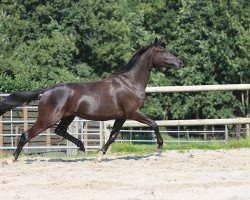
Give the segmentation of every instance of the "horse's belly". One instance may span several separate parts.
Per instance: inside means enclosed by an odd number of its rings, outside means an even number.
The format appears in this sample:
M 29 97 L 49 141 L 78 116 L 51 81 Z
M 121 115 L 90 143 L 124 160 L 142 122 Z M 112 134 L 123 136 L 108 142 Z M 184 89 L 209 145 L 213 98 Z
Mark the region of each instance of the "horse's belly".
M 101 121 L 113 119 L 120 118 L 123 116 L 123 112 L 122 111 L 113 99 L 109 99 L 109 101 L 104 101 L 108 103 L 105 103 L 97 98 L 91 97 L 86 97 L 82 99 L 78 106 L 77 110 L 76 115 L 84 119 Z

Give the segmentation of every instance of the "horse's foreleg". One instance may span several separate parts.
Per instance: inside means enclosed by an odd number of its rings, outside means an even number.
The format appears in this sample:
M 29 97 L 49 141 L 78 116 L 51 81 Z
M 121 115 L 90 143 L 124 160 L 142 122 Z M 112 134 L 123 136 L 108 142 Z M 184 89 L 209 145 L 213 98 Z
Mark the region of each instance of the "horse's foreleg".
M 108 149 L 110 145 L 114 142 L 118 135 L 120 130 L 121 129 L 123 125 L 126 120 L 127 119 L 121 118 L 123 119 L 119 119 L 115 120 L 115 122 L 112 130 L 108 141 L 107 142 L 103 147 L 100 152 L 100 154 L 97 159 L 99 160 L 97 161 L 101 161 L 103 156 L 104 156 Z
M 139 111 L 136 112 L 129 118 L 139 122 L 149 125 L 154 131 L 156 136 L 158 147 L 158 153 L 161 154 L 163 145 L 163 140 L 159 131 L 159 128 L 155 121 L 146 116 L 142 113 Z
M 55 134 L 56 134 L 70 141 L 76 145 L 76 146 L 79 147 L 79 151 L 80 150 L 84 152 L 85 152 L 85 149 L 83 144 L 82 141 L 69 134 L 67 131 L 68 127 L 71 123 L 74 120 L 75 116 L 68 116 L 63 118 L 62 118 L 60 122 L 55 130 Z

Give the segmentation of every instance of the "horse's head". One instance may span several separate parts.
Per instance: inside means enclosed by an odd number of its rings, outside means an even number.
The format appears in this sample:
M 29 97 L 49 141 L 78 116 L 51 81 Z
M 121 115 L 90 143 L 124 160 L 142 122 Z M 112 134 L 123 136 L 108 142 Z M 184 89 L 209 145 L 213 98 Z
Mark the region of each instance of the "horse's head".
M 177 68 L 182 68 L 184 65 L 182 61 L 173 55 L 168 51 L 164 48 L 165 46 L 163 43 L 156 38 L 153 45 L 152 49 L 153 53 L 152 61 L 153 67 L 165 67 L 171 65 L 169 66 L 174 66 Z

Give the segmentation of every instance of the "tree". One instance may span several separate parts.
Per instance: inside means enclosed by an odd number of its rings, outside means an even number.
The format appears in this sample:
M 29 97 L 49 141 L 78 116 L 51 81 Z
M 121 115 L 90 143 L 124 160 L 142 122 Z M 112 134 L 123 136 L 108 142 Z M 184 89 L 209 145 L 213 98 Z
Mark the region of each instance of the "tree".
M 6 52 L 2 66 L 7 66 L 1 72 L 3 77 L 0 91 L 25 90 L 40 87 L 46 87 L 60 82 L 71 81 L 83 81 L 103 78 L 117 70 L 127 62 L 131 56 L 135 47 L 140 43 L 145 43 L 153 38 L 153 35 L 144 30 L 143 26 L 143 12 L 136 13 L 125 0 L 113 1 L 91 1 L 91 0 L 75 2 L 58 0 L 54 1 L 31 1 L 24 0 L 16 2 L 8 3 L 3 3 L 3 9 L 6 19 L 3 24 L 8 39 L 17 38 L 3 48 Z
M 160 34 L 169 45 L 169 49 L 173 51 L 178 57 L 184 61 L 186 67 L 181 70 L 167 70 L 164 76 L 156 76 L 162 79 L 158 82 L 170 85 L 188 85 L 211 84 L 242 83 L 249 82 L 249 52 L 249 12 L 249 7 L 247 1 L 241 0 L 237 1 L 196 1 L 192 0 L 184 1 L 163 1 L 159 0 L 153 3 L 142 0 L 141 5 L 147 13 L 146 14 L 145 27 Z M 171 119 L 190 118 L 214 118 L 231 117 L 237 115 L 243 111 L 244 103 L 246 100 L 241 101 L 241 96 L 231 92 L 211 92 L 207 93 L 191 93 L 171 94 L 166 97 L 164 103 L 160 94 L 153 102 L 158 108 L 153 115 L 163 118 L 163 111 L 167 106 L 166 117 Z M 154 76 L 150 83 L 155 83 Z M 245 94 L 243 99 L 247 99 Z M 161 112 L 161 117 L 157 114 Z M 159 71 L 155 73 L 164 73 Z M 146 102 L 146 105 L 150 104 Z

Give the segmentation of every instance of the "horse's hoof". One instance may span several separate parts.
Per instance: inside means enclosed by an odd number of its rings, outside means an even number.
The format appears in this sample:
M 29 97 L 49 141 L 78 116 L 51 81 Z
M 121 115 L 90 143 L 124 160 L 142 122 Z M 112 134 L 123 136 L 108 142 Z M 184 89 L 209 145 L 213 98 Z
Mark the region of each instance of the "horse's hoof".
M 157 149 L 157 152 L 153 155 L 156 156 L 160 156 L 158 157 L 162 156 L 162 149 Z
M 100 151 L 97 155 L 96 162 L 102 162 L 103 156 L 104 156 L 103 152 Z

